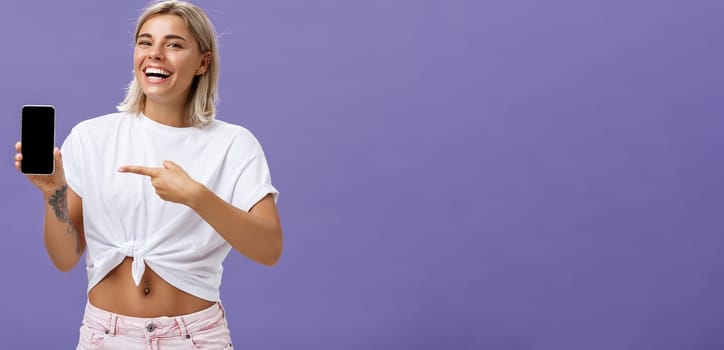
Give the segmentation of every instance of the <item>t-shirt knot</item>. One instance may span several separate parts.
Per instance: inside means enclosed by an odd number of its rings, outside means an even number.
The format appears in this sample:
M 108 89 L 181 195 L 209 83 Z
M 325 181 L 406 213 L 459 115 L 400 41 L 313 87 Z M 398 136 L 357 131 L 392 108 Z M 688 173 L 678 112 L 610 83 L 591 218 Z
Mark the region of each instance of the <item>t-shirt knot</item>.
M 122 254 L 126 256 L 133 257 L 132 270 L 132 275 L 135 285 L 139 286 L 142 278 L 145 271 L 145 263 L 143 242 L 133 240 L 125 243 L 118 249 Z

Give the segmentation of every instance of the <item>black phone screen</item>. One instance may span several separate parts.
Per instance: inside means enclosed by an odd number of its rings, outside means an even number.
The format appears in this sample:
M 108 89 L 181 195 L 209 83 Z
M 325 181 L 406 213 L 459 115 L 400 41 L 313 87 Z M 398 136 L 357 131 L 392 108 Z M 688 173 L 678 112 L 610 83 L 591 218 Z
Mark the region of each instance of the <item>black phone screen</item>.
M 22 107 L 21 126 L 21 151 L 23 158 L 21 164 L 21 172 L 27 174 L 52 174 L 54 171 L 54 158 L 53 154 L 55 139 L 55 111 L 53 106 L 31 106 L 27 105 Z

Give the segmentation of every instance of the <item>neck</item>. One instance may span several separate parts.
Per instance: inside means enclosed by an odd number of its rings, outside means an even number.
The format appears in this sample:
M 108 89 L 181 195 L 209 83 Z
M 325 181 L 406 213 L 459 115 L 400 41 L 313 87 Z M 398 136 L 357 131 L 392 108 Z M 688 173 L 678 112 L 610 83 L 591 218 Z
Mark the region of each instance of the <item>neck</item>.
M 159 123 L 174 127 L 188 127 L 185 117 L 186 113 L 184 104 L 162 104 L 156 103 L 147 99 L 144 110 L 144 115 L 149 118 Z

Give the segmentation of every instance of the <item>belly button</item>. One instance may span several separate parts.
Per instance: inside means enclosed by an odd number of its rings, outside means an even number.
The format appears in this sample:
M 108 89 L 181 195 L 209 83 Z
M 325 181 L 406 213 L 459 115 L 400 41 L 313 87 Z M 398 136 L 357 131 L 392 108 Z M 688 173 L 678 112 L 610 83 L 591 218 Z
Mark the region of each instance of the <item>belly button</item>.
M 145 289 L 144 287 L 144 293 L 145 295 L 149 295 L 150 293 L 150 288 L 146 287 Z

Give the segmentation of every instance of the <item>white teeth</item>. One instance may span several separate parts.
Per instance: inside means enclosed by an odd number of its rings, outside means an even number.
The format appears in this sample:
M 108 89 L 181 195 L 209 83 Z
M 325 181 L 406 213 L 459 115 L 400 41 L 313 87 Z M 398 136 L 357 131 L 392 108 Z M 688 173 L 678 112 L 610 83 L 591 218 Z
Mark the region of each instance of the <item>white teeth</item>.
M 145 71 L 145 74 L 158 74 L 168 76 L 172 75 L 171 74 L 171 73 L 162 69 L 155 68 L 151 67 L 147 67 Z

